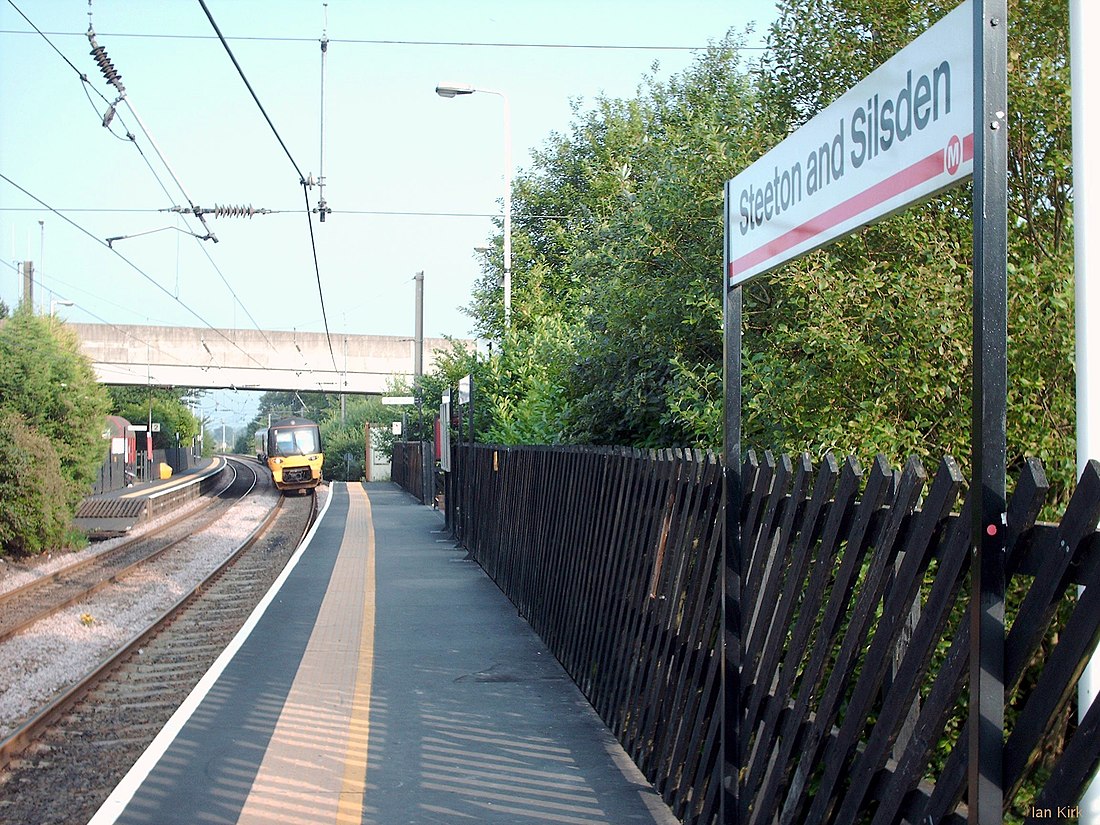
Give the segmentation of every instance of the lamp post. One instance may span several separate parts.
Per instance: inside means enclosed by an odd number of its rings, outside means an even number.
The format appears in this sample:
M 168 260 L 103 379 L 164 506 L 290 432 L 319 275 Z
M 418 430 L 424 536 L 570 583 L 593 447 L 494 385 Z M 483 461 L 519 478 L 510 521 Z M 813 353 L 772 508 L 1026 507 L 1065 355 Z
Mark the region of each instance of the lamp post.
M 55 315 L 57 306 L 62 306 L 71 307 L 75 305 L 73 301 L 61 300 L 55 298 L 51 298 L 50 307 L 50 316 L 52 317 Z
M 438 95 L 448 99 L 477 92 L 499 96 L 503 102 L 504 128 L 504 168 L 503 231 L 503 279 L 505 328 L 510 327 L 511 307 L 511 150 L 510 108 L 508 96 L 503 92 L 490 89 L 478 88 L 465 84 L 439 83 L 435 90 Z

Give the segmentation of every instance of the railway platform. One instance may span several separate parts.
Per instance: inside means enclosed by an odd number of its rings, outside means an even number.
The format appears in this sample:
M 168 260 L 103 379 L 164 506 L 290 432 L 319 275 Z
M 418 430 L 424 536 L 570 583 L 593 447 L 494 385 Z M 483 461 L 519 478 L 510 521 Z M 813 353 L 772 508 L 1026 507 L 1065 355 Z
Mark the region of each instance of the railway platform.
M 333 485 L 318 523 L 244 627 L 89 823 L 362 823 L 366 825 L 584 823 L 673 825 L 676 821 L 529 626 L 486 575 L 444 536 L 441 516 L 389 483 Z
M 226 466 L 226 458 L 219 456 L 200 460 L 198 464 L 167 479 L 135 483 L 129 487 L 89 497 L 82 502 L 74 519 L 74 525 L 92 538 L 106 538 L 124 534 L 140 522 L 157 516 L 205 493 L 215 482 L 216 478 Z

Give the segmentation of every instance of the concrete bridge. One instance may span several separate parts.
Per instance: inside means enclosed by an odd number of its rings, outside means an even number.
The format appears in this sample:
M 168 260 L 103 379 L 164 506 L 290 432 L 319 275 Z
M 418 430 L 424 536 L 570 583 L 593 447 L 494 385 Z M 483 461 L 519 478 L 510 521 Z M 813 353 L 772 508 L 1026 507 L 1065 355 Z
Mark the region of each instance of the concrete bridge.
M 328 338 L 324 333 L 71 323 L 86 355 L 92 360 L 99 382 L 114 385 L 180 386 L 215 389 L 243 389 L 263 391 L 313 391 L 335 393 L 382 394 L 393 376 L 411 378 L 415 373 L 417 343 L 413 337 L 335 334 Z M 442 338 L 423 339 L 423 370 L 431 371 L 437 350 L 451 350 L 452 342 Z M 470 347 L 473 340 L 460 341 Z

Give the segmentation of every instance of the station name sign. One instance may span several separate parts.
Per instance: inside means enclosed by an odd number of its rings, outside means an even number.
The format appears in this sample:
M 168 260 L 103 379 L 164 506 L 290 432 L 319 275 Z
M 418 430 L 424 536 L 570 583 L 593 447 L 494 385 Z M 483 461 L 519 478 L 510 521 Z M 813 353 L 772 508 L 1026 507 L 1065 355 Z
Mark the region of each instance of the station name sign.
M 973 171 L 974 86 L 973 75 L 973 0 L 967 0 L 727 184 L 726 207 L 728 287 L 735 287 L 792 259 L 964 181 Z

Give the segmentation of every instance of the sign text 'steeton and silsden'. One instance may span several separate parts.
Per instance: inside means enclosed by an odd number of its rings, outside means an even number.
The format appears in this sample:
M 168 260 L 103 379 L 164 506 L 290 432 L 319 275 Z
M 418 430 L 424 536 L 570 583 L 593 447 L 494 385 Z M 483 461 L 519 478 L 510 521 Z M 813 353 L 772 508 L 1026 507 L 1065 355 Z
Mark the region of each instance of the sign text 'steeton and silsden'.
M 729 183 L 727 207 L 729 286 L 735 286 L 782 263 L 955 184 L 973 172 L 973 47 L 970 23 L 971 5 L 964 3 Z

